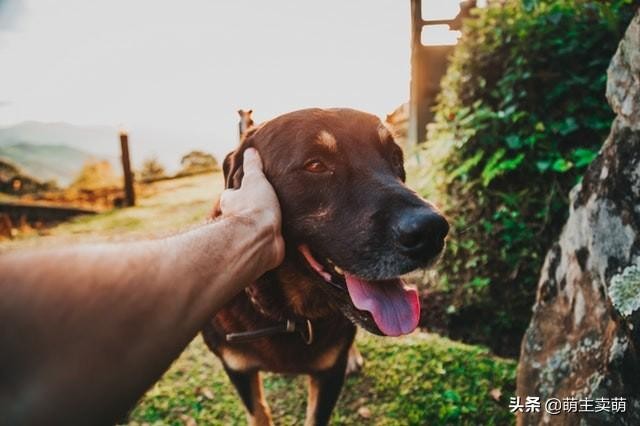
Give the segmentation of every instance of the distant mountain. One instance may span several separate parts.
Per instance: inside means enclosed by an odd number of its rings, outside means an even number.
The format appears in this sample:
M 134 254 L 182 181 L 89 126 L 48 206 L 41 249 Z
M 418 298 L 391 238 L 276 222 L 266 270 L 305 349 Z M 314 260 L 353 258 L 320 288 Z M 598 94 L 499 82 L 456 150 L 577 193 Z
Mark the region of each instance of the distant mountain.
M 212 152 L 218 159 L 222 158 L 237 145 L 236 137 L 237 129 L 234 125 L 230 129 L 231 138 L 224 136 L 224 132 L 220 133 L 216 130 L 187 128 L 183 129 L 171 128 L 161 123 L 157 126 L 127 125 L 129 136 L 129 148 L 132 167 L 139 170 L 147 159 L 156 159 L 164 166 L 167 173 L 176 173 L 180 168 L 180 158 L 193 150 Z M 80 126 L 62 122 L 54 123 L 46 123 L 34 121 L 26 121 L 9 127 L 0 127 L 0 147 L 23 144 L 67 146 L 96 156 L 100 159 L 108 160 L 116 171 L 121 171 L 119 129 L 115 126 Z M 43 157 L 43 162 L 47 164 Z
M 40 145 L 65 145 L 91 153 L 108 156 L 117 156 L 119 151 L 118 128 L 106 126 L 78 126 L 62 122 L 56 123 L 45 123 L 33 121 L 27 121 L 8 127 L 0 128 L 0 146 L 13 145 L 21 143 Z
M 20 144 L 0 146 L 0 158 L 6 158 L 13 162 L 30 175 L 42 181 L 55 180 L 59 184 L 65 186 L 72 182 L 86 162 L 90 160 L 99 159 L 96 155 L 71 147 L 64 145 L 39 145 L 24 143 L 18 143 Z
M 41 180 L 48 180 L 53 179 L 63 186 L 69 184 L 87 161 L 107 159 L 113 163 L 117 162 L 119 147 L 117 128 L 105 126 L 77 126 L 66 123 L 44 123 L 32 121 L 27 121 L 10 127 L 0 128 L 0 157 L 4 157 L 12 161 L 31 175 Z

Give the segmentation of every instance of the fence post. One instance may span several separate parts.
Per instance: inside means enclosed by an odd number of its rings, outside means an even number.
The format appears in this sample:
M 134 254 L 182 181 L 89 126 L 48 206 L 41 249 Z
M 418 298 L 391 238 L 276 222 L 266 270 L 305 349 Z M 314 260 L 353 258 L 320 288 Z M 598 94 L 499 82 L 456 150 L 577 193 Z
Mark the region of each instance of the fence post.
M 421 78 L 418 60 L 421 43 L 422 19 L 422 0 L 411 0 L 411 73 L 410 88 L 409 113 L 407 139 L 407 145 L 414 148 L 420 141 L 420 131 L 419 129 L 421 125 L 418 112 L 420 100 L 419 85 L 419 79 Z
M 124 206 L 135 206 L 135 195 L 133 183 L 133 174 L 131 170 L 128 139 L 128 135 L 125 131 L 121 131 L 120 134 L 121 156 L 124 178 L 124 187 L 125 195 Z

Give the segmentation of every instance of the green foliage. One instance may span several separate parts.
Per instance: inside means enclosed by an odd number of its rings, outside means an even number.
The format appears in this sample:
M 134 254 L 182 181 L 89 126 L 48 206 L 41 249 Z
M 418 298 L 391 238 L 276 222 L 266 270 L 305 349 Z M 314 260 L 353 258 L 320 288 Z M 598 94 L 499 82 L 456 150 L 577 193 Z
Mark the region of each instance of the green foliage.
M 91 190 L 108 187 L 112 187 L 120 185 L 121 181 L 115 173 L 110 163 L 105 160 L 100 160 L 96 161 L 87 161 L 70 186 L 71 188 L 82 189 L 91 189 Z
M 39 193 L 58 189 L 55 181 L 47 181 L 43 182 L 26 173 L 16 164 L 10 160 L 5 158 L 0 155 L 0 193 L 19 195 Z
M 396 339 L 382 338 L 363 333 L 358 339 L 358 344 L 365 358 L 365 367 L 361 375 L 348 378 L 330 424 L 343 425 L 375 424 L 380 425 L 469 424 L 512 424 L 515 418 L 508 410 L 509 397 L 514 395 L 516 363 L 488 355 L 488 350 L 453 342 L 431 335 L 420 334 Z M 198 337 L 157 385 L 151 389 L 132 413 L 130 425 L 146 423 L 168 425 L 185 424 L 190 417 L 199 424 L 243 424 L 245 420 L 242 405 L 220 364 Z M 268 373 L 265 377 L 265 392 L 276 424 L 303 424 L 306 396 L 306 381 L 304 377 L 287 377 Z M 358 413 L 365 406 L 371 415 L 368 422 Z
M 635 8 L 630 0 L 540 0 L 490 3 L 490 7 L 478 10 L 475 19 L 466 20 L 462 39 L 452 55 L 451 65 L 443 81 L 434 124 L 430 125 L 427 144 L 420 155 L 422 165 L 418 185 L 426 196 L 441 202 L 454 226 L 442 267 L 442 291 L 450 293 L 452 335 L 487 343 L 500 353 L 516 354 L 518 342 L 528 322 L 541 262 L 550 244 L 558 235 L 568 213 L 568 192 L 579 180 L 606 137 L 613 115 L 605 99 L 606 69 Z
M 166 172 L 164 167 L 159 161 L 156 157 L 152 157 L 145 160 L 142 165 L 142 169 L 140 171 L 140 176 L 143 181 L 150 182 L 156 180 L 161 179 L 166 177 Z
M 217 160 L 213 155 L 202 151 L 195 150 L 190 152 L 182 157 L 181 162 L 181 169 L 177 176 L 186 176 L 195 174 L 211 172 L 220 170 Z

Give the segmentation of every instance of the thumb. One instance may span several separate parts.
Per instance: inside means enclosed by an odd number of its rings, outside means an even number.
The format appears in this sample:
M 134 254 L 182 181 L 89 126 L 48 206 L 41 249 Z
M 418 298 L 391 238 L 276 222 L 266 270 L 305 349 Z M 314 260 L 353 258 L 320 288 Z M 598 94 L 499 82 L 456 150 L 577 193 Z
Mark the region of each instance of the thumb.
M 251 175 L 256 175 L 260 176 L 263 175 L 263 165 L 260 157 L 256 149 L 252 148 L 247 148 L 243 154 L 243 167 L 245 179 L 248 177 L 251 178 Z

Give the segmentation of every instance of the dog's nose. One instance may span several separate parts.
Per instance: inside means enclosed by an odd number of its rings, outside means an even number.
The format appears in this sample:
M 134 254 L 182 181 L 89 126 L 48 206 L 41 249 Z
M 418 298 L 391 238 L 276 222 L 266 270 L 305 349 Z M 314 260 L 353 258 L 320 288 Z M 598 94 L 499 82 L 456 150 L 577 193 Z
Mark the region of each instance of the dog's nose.
M 401 251 L 411 257 L 419 259 L 428 259 L 434 257 L 441 251 L 444 246 L 444 240 L 449 230 L 449 225 L 447 221 L 443 216 L 431 209 L 425 207 L 404 212 L 398 219 L 394 227 L 397 244 Z

